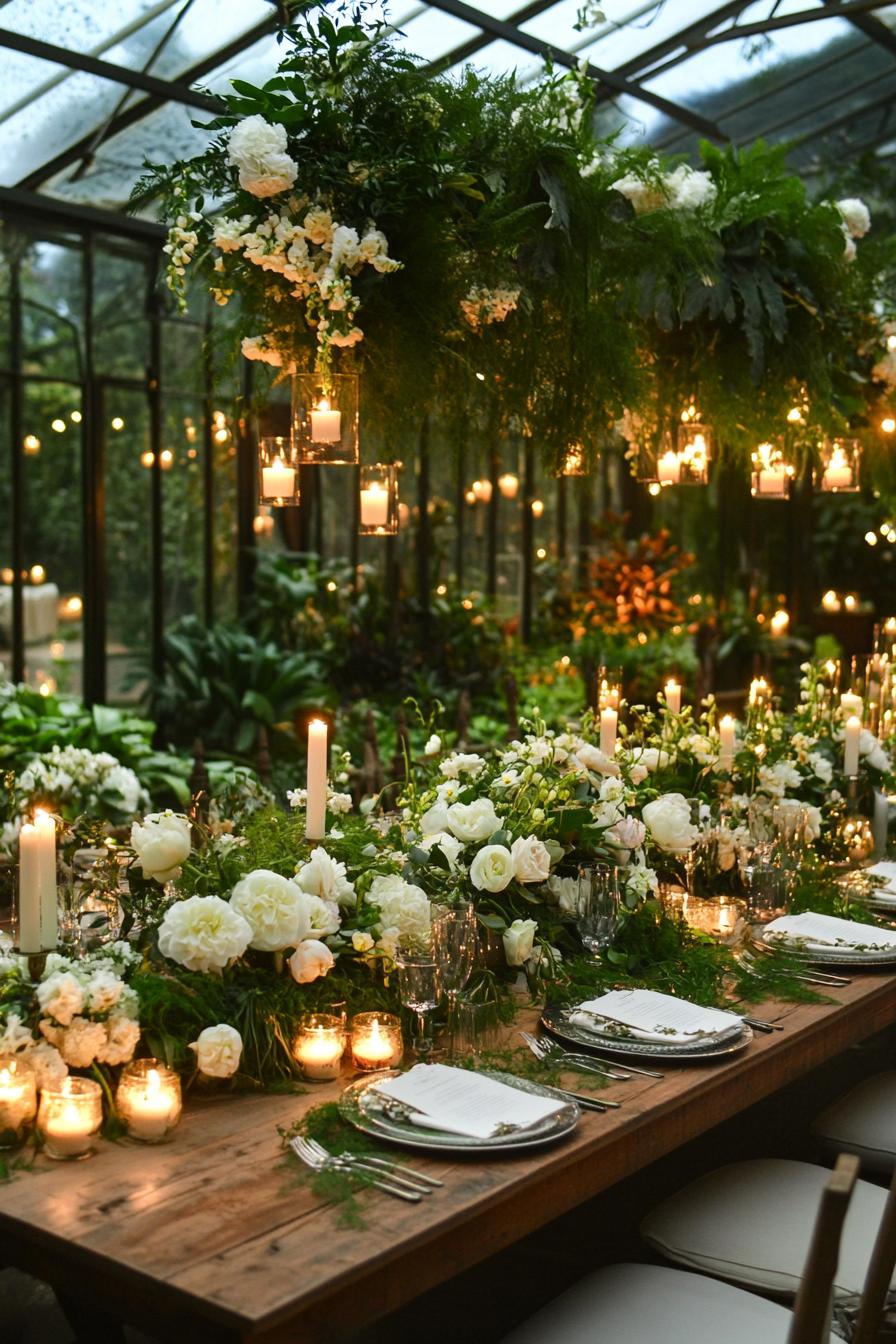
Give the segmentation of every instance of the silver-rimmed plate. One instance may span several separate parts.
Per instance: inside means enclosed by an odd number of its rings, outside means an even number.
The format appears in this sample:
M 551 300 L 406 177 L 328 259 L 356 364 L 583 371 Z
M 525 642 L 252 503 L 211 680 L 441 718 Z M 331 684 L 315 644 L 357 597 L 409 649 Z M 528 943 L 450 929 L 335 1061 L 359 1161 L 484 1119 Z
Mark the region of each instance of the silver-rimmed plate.
M 813 965 L 849 967 L 854 969 L 896 966 L 896 947 L 881 950 L 838 948 L 833 946 L 828 950 L 805 946 L 798 943 L 760 937 L 760 941 L 764 949 L 779 950 Z
M 563 1109 L 535 1124 L 515 1132 L 502 1134 L 485 1139 L 463 1136 L 417 1126 L 401 1116 L 401 1106 L 384 1109 L 382 1101 L 372 1091 L 376 1083 L 397 1075 L 398 1071 L 392 1070 L 356 1080 L 342 1094 L 339 1104 L 341 1116 L 361 1131 L 380 1139 L 413 1149 L 459 1153 L 478 1152 L 499 1153 L 529 1149 L 555 1142 L 575 1129 L 580 1117 L 579 1107 L 554 1089 L 498 1071 L 482 1070 L 483 1075 L 525 1092 L 553 1098 L 563 1102 Z
M 705 1040 L 686 1045 L 678 1045 L 645 1041 L 612 1033 L 593 1032 L 569 1021 L 570 1008 L 556 1007 L 545 1008 L 541 1021 L 545 1029 L 562 1041 L 579 1047 L 583 1046 L 598 1053 L 684 1063 L 711 1061 L 727 1058 L 745 1049 L 753 1039 L 753 1030 L 745 1023 L 740 1033 L 711 1043 Z

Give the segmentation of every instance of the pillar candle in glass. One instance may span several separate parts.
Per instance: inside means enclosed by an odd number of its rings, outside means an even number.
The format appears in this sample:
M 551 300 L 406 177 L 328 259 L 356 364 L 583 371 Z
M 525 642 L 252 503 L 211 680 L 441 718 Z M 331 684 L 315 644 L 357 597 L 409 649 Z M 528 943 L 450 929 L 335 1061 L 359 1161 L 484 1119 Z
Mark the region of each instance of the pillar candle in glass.
M 92 1152 L 102 1124 L 102 1090 L 99 1083 L 87 1078 L 68 1076 L 55 1088 L 42 1088 L 37 1120 L 37 1129 L 43 1141 L 46 1155 L 56 1160 L 78 1160 L 88 1157 Z
M 306 838 L 310 840 L 324 839 L 326 832 L 326 814 L 328 783 L 328 728 L 325 721 L 313 718 L 308 725 L 307 752 L 307 767 Z
M 159 1060 L 145 1058 L 133 1061 L 122 1070 L 116 1096 L 116 1106 L 130 1137 L 146 1142 L 157 1143 L 168 1139 L 181 1118 L 182 1108 L 180 1080 L 176 1073 Z
M 37 808 L 32 822 L 27 822 L 21 827 L 19 839 L 19 875 L 18 940 L 20 952 L 29 953 L 55 949 L 57 943 L 56 831 L 54 818 L 43 809 Z
M 403 1053 L 402 1033 L 399 1018 L 393 1014 L 373 1011 L 357 1014 L 351 1020 L 351 1039 L 352 1061 L 355 1067 L 362 1070 L 377 1070 L 397 1067 L 401 1061 Z
M 736 721 L 731 715 L 724 715 L 719 723 L 720 746 L 719 765 L 721 769 L 729 771 L 733 768 L 736 737 Z
M 361 535 L 395 535 L 398 531 L 399 512 L 398 505 L 398 464 L 374 464 L 362 466 L 360 470 L 359 531 Z
M 609 706 L 600 711 L 600 750 L 606 757 L 611 757 L 615 754 L 618 719 L 618 715 L 616 710 Z
M 292 435 L 298 462 L 325 465 L 355 465 L 358 460 L 359 393 L 358 377 L 354 374 L 299 373 L 292 376 Z
M 0 1150 L 17 1146 L 25 1138 L 28 1127 L 35 1117 L 37 1105 L 36 1081 L 34 1071 L 25 1058 L 17 1055 L 0 1055 Z
M 307 1014 L 301 1021 L 293 1046 L 294 1057 L 301 1067 L 305 1078 L 312 1081 L 332 1081 L 340 1076 L 344 1044 L 344 1031 L 342 1019 L 333 1014 Z
M 853 714 L 847 720 L 845 725 L 844 748 L 844 773 L 850 777 L 858 774 L 860 740 L 862 728 L 861 718 Z
M 680 684 L 674 679 L 670 679 L 665 683 L 664 690 L 664 694 L 666 705 L 669 711 L 674 714 L 680 714 L 682 689 Z
M 679 483 L 681 472 L 681 461 L 677 452 L 670 448 L 658 457 L 656 476 L 660 485 L 671 485 Z
M 289 438 L 278 436 L 262 437 L 259 443 L 259 499 L 263 505 L 274 507 L 296 506 L 300 501 L 298 461 L 295 450 Z

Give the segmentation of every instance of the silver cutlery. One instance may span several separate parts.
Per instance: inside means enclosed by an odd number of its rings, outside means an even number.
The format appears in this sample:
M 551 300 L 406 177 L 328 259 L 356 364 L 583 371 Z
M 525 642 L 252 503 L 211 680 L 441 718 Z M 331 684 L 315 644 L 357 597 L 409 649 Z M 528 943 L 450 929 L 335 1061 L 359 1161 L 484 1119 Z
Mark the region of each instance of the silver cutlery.
M 739 1015 L 744 1023 L 754 1029 L 767 1033 L 771 1033 L 784 1030 L 784 1025 L 779 1023 L 771 1022 L 755 1018 L 749 1016 Z
M 845 987 L 851 984 L 851 978 L 832 974 L 813 967 L 803 972 L 791 971 L 793 978 L 801 982 L 831 987 Z M 740 963 L 748 973 L 757 974 L 755 956 L 745 950 L 738 959 Z M 755 941 L 753 946 L 761 956 L 775 956 L 775 950 Z
M 300 1160 L 313 1169 L 319 1171 L 329 1170 L 348 1171 L 359 1165 L 353 1161 L 349 1162 L 328 1154 L 324 1158 L 310 1146 L 310 1142 L 298 1136 L 290 1140 L 290 1146 Z M 370 1184 L 383 1191 L 408 1202 L 419 1203 L 423 1197 L 423 1190 L 419 1188 L 412 1188 L 400 1178 L 389 1175 L 379 1168 L 373 1168 L 379 1175 L 380 1179 L 371 1179 Z
M 617 1066 L 614 1062 L 604 1060 L 597 1056 L 588 1055 L 565 1051 L 558 1043 L 547 1037 L 533 1038 L 542 1050 L 550 1052 L 551 1058 L 556 1059 L 560 1062 L 571 1060 L 581 1061 L 582 1065 L 602 1065 L 606 1069 L 615 1070 Z M 630 1075 L 635 1074 L 661 1080 L 665 1077 L 661 1072 L 634 1065 L 627 1060 L 624 1062 L 625 1076 L 615 1073 L 610 1076 L 623 1077 L 628 1080 Z
M 367 1154 L 359 1154 L 346 1151 L 339 1154 L 332 1154 L 314 1139 L 306 1140 L 309 1149 L 322 1160 L 331 1160 L 340 1162 L 348 1166 L 354 1166 L 380 1173 L 387 1179 L 396 1184 L 406 1186 L 426 1195 L 430 1195 L 434 1189 L 443 1187 L 443 1182 L 406 1166 L 387 1159 Z
M 567 1065 L 580 1071 L 594 1074 L 618 1081 L 628 1081 L 632 1074 L 617 1071 L 608 1067 L 601 1067 L 601 1061 L 593 1060 L 589 1057 L 568 1052 L 551 1042 L 543 1041 L 527 1031 L 521 1031 L 519 1034 L 535 1057 L 541 1060 L 549 1059 L 556 1064 Z

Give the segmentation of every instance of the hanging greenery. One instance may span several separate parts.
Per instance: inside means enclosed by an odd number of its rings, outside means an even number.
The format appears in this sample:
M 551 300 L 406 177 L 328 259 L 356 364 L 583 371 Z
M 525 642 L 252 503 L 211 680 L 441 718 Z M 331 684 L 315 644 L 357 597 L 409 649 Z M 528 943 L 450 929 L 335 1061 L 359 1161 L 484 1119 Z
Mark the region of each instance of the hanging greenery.
M 812 407 L 806 439 L 861 417 L 873 367 L 884 349 L 873 303 L 881 249 L 856 248 L 870 221 L 861 201 L 813 202 L 785 165 L 783 149 L 757 145 L 742 153 L 703 146 L 701 170 L 594 137 L 593 84 L 584 72 L 554 73 L 529 86 L 467 68 L 458 76 L 435 75 L 399 47 L 394 31 L 361 5 L 303 14 L 281 34 L 284 53 L 276 72 L 262 87 L 236 80 L 206 153 L 175 165 L 149 165 L 135 199 L 159 196 L 169 223 L 169 283 L 183 298 L 190 273 L 202 276 L 218 303 L 237 306 L 243 354 L 283 369 L 358 370 L 365 375 L 364 412 L 367 426 L 393 433 L 433 408 L 531 437 L 554 466 L 574 443 L 590 454 L 622 418 L 631 439 L 656 437 L 694 398 L 729 447 L 744 454 L 781 426 L 796 396 Z

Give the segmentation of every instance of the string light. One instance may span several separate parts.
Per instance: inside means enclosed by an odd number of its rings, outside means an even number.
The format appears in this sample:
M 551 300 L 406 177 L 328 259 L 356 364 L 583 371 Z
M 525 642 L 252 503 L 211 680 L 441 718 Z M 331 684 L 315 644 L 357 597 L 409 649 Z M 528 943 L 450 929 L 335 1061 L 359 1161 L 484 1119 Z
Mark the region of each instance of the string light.
M 887 416 L 881 420 L 880 427 L 883 433 L 890 434 L 896 432 L 896 421 L 893 417 Z
M 660 495 L 662 488 L 659 482 L 653 481 L 648 486 L 648 491 L 649 495 L 656 497 Z
M 865 535 L 864 539 L 869 546 L 876 546 L 878 538 L 876 533 L 872 531 L 868 531 Z
M 83 610 L 83 602 L 81 597 L 76 594 L 68 598 L 64 606 L 64 613 L 69 617 L 77 617 L 81 615 Z
M 505 498 L 510 499 L 514 499 L 518 493 L 519 483 L 519 478 L 515 473 L 509 472 L 501 475 L 498 479 L 498 484 L 501 495 Z
M 332 593 L 337 591 L 337 584 L 334 580 L 327 581 L 326 587 L 327 591 Z
M 111 427 L 114 431 L 119 432 L 125 428 L 125 420 L 120 416 L 114 416 L 110 422 Z
M 72 423 L 76 425 L 82 423 L 82 414 L 79 410 L 75 410 L 70 413 L 69 418 Z
M 154 453 L 150 450 L 146 450 L 140 454 L 140 463 L 145 468 L 151 468 L 154 464 L 155 458 Z
M 52 420 L 51 427 L 56 433 L 63 433 L 66 429 L 66 424 L 64 420 L 57 417 Z
M 780 636 L 786 633 L 789 627 L 790 621 L 789 613 L 785 609 L 779 608 L 772 616 L 769 623 L 771 631 L 774 636 Z
M 543 547 L 539 547 L 536 552 L 536 557 L 540 560 L 544 560 L 547 555 L 547 550 Z
M 541 518 L 543 515 L 545 506 L 543 501 L 539 498 L 531 500 L 531 511 L 534 518 Z
M 160 462 L 160 467 L 164 470 L 169 470 L 174 463 L 174 455 L 171 449 L 163 449 L 160 454 L 159 460 Z
M 447 593 L 447 587 L 444 583 L 440 583 L 436 589 L 436 595 L 444 597 Z
M 40 452 L 41 446 L 41 441 L 37 435 L 33 434 L 27 434 L 23 440 L 23 451 L 25 455 L 32 456 L 36 455 Z

